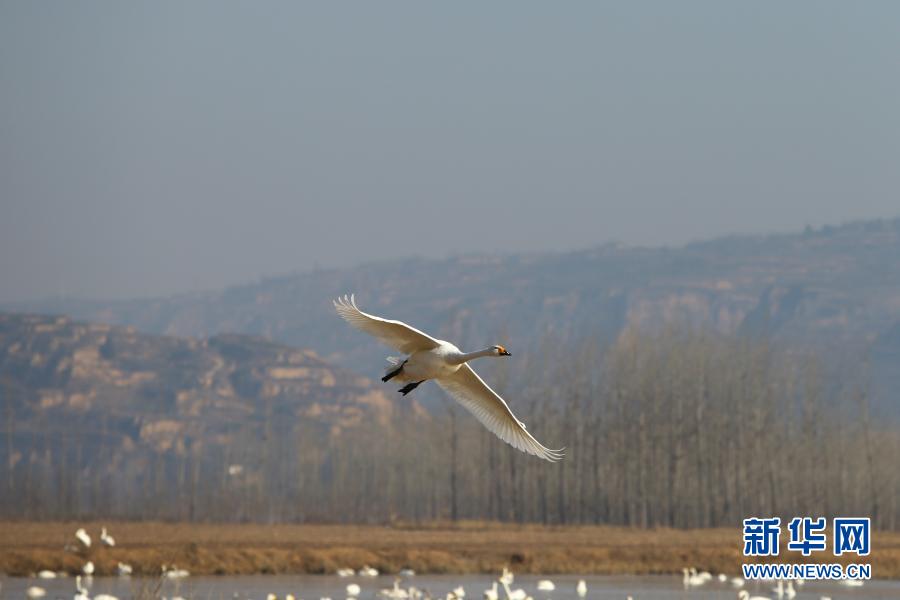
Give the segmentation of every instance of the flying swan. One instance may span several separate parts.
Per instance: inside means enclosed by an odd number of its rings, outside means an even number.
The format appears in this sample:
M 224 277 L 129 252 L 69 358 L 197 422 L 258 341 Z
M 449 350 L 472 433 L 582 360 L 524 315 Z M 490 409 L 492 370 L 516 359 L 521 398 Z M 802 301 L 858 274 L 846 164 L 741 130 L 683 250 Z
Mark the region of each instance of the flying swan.
M 351 325 L 377 338 L 383 343 L 405 354 L 405 358 L 389 358 L 390 365 L 382 381 L 395 379 L 409 383 L 399 390 L 404 396 L 426 381 L 432 379 L 451 396 L 473 414 L 480 422 L 501 439 L 519 450 L 552 462 L 564 457 L 564 449 L 552 450 L 539 443 L 527 430 L 524 424 L 516 418 L 505 401 L 484 382 L 467 363 L 471 360 L 487 356 L 498 357 L 510 355 L 503 346 L 495 345 L 476 352 L 464 353 L 451 343 L 436 339 L 400 321 L 389 320 L 361 312 L 352 294 L 333 301 L 339 315 Z

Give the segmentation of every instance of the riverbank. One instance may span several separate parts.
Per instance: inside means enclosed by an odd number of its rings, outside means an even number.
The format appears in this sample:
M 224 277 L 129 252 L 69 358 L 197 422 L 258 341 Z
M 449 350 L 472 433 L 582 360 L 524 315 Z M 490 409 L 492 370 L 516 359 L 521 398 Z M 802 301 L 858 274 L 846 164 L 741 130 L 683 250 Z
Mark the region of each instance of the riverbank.
M 393 526 L 212 524 L 141 522 L 68 523 L 50 522 L 0 522 L 0 572 L 22 577 L 44 569 L 77 573 L 88 559 L 94 563 L 98 575 L 115 574 L 118 562 L 130 563 L 136 574 L 159 574 L 162 565 L 175 565 L 194 574 L 230 574 L 333 573 L 340 567 L 359 569 L 366 564 L 388 574 L 409 567 L 420 573 L 495 573 L 505 564 L 520 573 L 637 574 L 679 573 L 685 565 L 720 573 L 737 574 L 743 561 L 740 529 L 653 530 L 598 526 L 549 526 L 488 523 L 439 523 Z M 873 536 L 871 561 L 875 578 L 900 579 L 900 533 L 876 532 Z M 83 526 L 93 538 L 92 548 L 67 551 L 64 546 L 77 544 L 73 532 Z M 103 525 L 116 540 L 115 548 L 102 546 L 98 537 Z M 800 562 L 799 555 L 783 552 L 779 561 Z M 834 558 L 828 551 L 819 557 L 823 562 L 833 562 Z

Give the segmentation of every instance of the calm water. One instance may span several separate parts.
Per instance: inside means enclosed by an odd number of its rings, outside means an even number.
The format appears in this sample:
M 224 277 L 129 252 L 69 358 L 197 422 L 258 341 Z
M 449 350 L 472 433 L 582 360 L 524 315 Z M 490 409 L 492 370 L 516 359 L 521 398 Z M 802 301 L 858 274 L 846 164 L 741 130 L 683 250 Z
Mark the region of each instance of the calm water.
M 379 589 L 392 587 L 394 577 L 384 576 L 375 578 L 323 576 L 218 576 L 214 577 L 191 577 L 178 581 L 165 581 L 161 593 L 164 597 L 179 595 L 196 600 L 265 600 L 267 594 L 273 593 L 282 598 L 289 592 L 304 600 L 318 600 L 325 597 L 335 600 L 344 600 L 347 583 L 358 583 L 362 589 L 359 600 L 374 600 Z M 587 600 L 625 599 L 630 595 L 636 600 L 737 599 L 737 593 L 729 585 L 713 582 L 685 593 L 682 588 L 680 576 L 584 576 L 588 587 Z M 861 588 L 848 588 L 832 583 L 807 582 L 801 589 L 795 600 L 817 600 L 822 596 L 830 596 L 832 600 L 847 599 L 900 599 L 900 581 L 871 581 Z M 437 600 L 457 586 L 463 585 L 468 600 L 481 600 L 483 591 L 491 586 L 492 579 L 487 575 L 449 576 L 418 576 L 409 578 L 402 583 L 404 587 L 411 585 L 430 592 Z M 72 599 L 75 588 L 74 577 L 47 580 L 20 578 L 1 578 L 0 599 L 23 599 L 28 586 L 39 585 L 48 592 L 43 600 Z M 556 585 L 555 592 L 538 592 L 536 583 L 542 576 L 518 575 L 512 588 L 524 588 L 536 600 L 579 600 L 574 589 L 579 576 L 548 576 Z M 136 595 L 142 586 L 154 587 L 156 581 L 141 579 L 94 577 L 90 595 L 108 593 L 124 599 Z M 771 583 L 747 586 L 751 594 L 772 597 Z

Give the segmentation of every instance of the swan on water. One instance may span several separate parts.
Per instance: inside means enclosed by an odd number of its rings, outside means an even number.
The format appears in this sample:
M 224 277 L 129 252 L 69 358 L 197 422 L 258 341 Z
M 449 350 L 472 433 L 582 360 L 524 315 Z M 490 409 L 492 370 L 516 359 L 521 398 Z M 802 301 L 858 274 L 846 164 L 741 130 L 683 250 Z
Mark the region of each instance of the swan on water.
M 26 593 L 27 597 L 33 599 L 42 598 L 46 595 L 46 591 L 44 588 L 37 586 L 31 586 L 27 588 Z
M 383 343 L 404 354 L 405 358 L 389 358 L 390 365 L 382 381 L 386 382 L 392 379 L 408 383 L 399 390 L 404 396 L 429 379 L 434 381 L 475 416 L 482 424 L 501 439 L 519 450 L 552 462 L 564 457 L 564 449 L 552 450 L 539 443 L 527 430 L 524 424 L 516 418 L 505 401 L 481 379 L 469 365 L 469 361 L 483 357 L 501 357 L 510 355 L 503 346 L 495 345 L 479 351 L 465 353 L 449 342 L 436 339 L 400 321 L 389 320 L 362 312 L 351 294 L 334 301 L 335 310 L 351 325 L 377 338 Z
M 409 596 L 408 591 L 401 588 L 400 585 L 400 578 L 395 578 L 394 583 L 392 588 L 386 588 L 379 591 L 380 596 L 394 600 L 406 600 Z
M 578 596 L 582 598 L 586 596 L 587 588 L 585 580 L 582 579 L 577 582 L 576 588 L 576 592 Z
M 701 574 L 698 574 L 695 568 L 683 568 L 683 584 L 684 588 L 695 587 L 703 585 L 708 579 Z
M 73 598 L 73 600 L 89 600 L 88 590 L 82 586 L 82 579 L 80 575 L 78 575 L 75 582 L 76 586 L 76 593 Z
M 537 589 L 541 591 L 555 591 L 555 585 L 552 581 L 548 580 L 539 580 L 537 584 Z
M 91 576 L 95 571 L 95 567 L 93 561 L 89 561 L 82 566 L 82 571 L 84 575 Z
M 360 585 L 353 583 L 346 585 L 347 595 L 351 597 L 355 597 L 359 595 L 361 591 Z
M 493 581 L 492 588 L 484 590 L 483 595 L 483 600 L 498 600 L 499 596 L 498 597 L 497 581 Z
M 526 592 L 523 589 L 519 588 L 515 590 L 510 590 L 509 585 L 507 582 L 501 579 L 501 584 L 503 585 L 506 597 L 507 600 L 524 600 L 528 597 Z
M 738 593 L 738 600 L 771 600 L 770 598 L 762 596 L 750 596 L 750 593 L 746 590 L 740 590 Z

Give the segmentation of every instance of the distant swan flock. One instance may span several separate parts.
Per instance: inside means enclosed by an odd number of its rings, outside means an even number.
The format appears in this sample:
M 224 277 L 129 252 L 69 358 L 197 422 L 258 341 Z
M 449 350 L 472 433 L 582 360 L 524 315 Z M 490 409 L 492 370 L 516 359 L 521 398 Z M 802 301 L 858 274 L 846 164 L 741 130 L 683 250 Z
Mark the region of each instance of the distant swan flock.
M 503 346 L 495 345 L 476 352 L 465 353 L 449 342 L 436 339 L 400 321 L 389 320 L 362 312 L 351 295 L 333 301 L 339 315 L 351 325 L 377 338 L 383 343 L 404 354 L 402 358 L 389 358 L 390 366 L 382 381 L 394 379 L 408 383 L 398 391 L 405 396 L 423 382 L 433 380 L 468 410 L 488 429 L 504 441 L 521 451 L 552 462 L 560 460 L 564 455 L 563 449 L 553 450 L 542 445 L 528 432 L 524 424 L 516 418 L 505 401 L 481 379 L 467 363 L 479 357 L 501 357 L 510 355 Z

